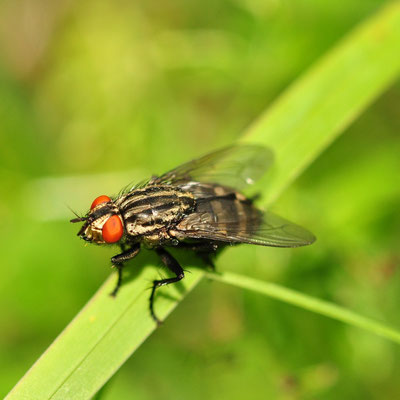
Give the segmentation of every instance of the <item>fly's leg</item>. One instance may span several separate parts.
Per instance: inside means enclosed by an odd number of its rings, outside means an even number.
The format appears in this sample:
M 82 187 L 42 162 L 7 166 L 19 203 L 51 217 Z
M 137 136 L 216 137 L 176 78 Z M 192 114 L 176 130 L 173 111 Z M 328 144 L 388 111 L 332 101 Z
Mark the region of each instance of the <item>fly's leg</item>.
M 208 242 L 190 243 L 186 243 L 184 242 L 179 244 L 180 247 L 187 248 L 197 253 L 212 253 L 216 252 L 219 246 L 219 244 L 215 242 Z
M 200 257 L 205 264 L 210 268 L 212 272 L 215 272 L 216 269 L 214 261 L 212 258 L 212 255 L 213 257 L 215 253 L 208 252 L 210 253 L 204 252 L 197 252 L 196 254 Z
M 217 243 L 202 243 L 204 244 L 199 244 L 195 247 L 193 247 L 193 249 L 197 256 L 201 258 L 206 265 L 212 269 L 213 273 L 216 269 L 213 258 L 215 256 L 219 246 L 218 245 Z
M 112 265 L 115 266 L 117 270 L 118 276 L 117 283 L 115 287 L 111 293 L 109 294 L 113 297 L 116 297 L 117 292 L 118 292 L 120 287 L 122 284 L 122 276 L 123 264 L 116 264 Z
M 117 284 L 111 294 L 111 296 L 115 297 L 122 283 L 122 272 L 124 265 L 125 262 L 131 259 L 132 259 L 139 253 L 140 249 L 140 244 L 138 243 L 134 245 L 129 249 L 111 258 L 111 261 L 113 265 L 113 267 L 117 268 L 118 276 Z
M 161 322 L 156 316 L 154 310 L 154 298 L 155 292 L 157 288 L 168 284 L 177 282 L 184 278 L 184 272 L 182 268 L 172 255 L 171 255 L 164 249 L 160 247 L 156 249 L 157 254 L 159 255 L 163 264 L 172 272 L 176 275 L 176 277 L 159 280 L 154 280 L 153 283 L 152 290 L 149 301 L 150 301 L 150 312 L 153 319 L 159 326 Z
M 198 257 L 202 259 L 204 263 L 212 269 L 212 271 L 215 271 L 215 266 L 214 262 L 212 258 L 216 253 L 219 247 L 219 244 L 215 242 L 210 242 L 188 243 L 183 243 L 185 242 L 179 244 L 180 247 L 189 249 L 195 252 Z

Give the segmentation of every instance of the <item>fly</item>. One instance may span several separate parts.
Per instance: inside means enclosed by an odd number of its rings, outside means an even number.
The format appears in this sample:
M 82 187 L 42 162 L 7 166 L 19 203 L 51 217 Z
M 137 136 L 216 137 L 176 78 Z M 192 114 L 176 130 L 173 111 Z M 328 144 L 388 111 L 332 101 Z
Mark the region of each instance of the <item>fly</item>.
M 122 282 L 122 273 L 125 263 L 135 257 L 140 251 L 142 245 L 156 251 L 164 265 L 175 275 L 171 278 L 154 280 L 149 300 L 150 313 L 155 322 L 160 323 L 154 311 L 154 297 L 157 288 L 179 281 L 184 278 L 184 272 L 178 261 L 167 251 L 168 247 L 189 248 L 213 267 L 212 256 L 224 246 L 242 243 L 286 248 L 304 246 L 313 243 L 315 238 L 309 231 L 272 213 L 259 210 L 253 203 L 253 199 L 245 196 L 241 191 L 262 176 L 271 164 L 273 159 L 272 152 L 266 148 L 254 145 L 233 145 L 188 162 L 158 177 L 153 177 L 144 183 L 124 190 L 114 198 L 104 195 L 97 197 L 93 202 L 86 216 L 73 219 L 70 222 L 84 222 L 77 235 L 86 241 L 98 244 L 118 244 L 122 252 L 111 258 L 112 265 L 118 270 L 118 281 L 111 295 L 116 296 Z

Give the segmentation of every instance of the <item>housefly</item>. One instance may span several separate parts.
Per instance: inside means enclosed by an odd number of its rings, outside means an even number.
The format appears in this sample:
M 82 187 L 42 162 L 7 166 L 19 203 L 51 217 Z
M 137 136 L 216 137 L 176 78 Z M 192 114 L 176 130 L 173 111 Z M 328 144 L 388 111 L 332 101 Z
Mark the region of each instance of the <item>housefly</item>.
M 118 280 L 112 295 L 116 295 L 122 283 L 122 272 L 124 264 L 138 254 L 142 245 L 156 251 L 162 262 L 174 275 L 170 278 L 154 280 L 150 296 L 150 312 L 153 319 L 159 323 L 154 310 L 154 297 L 156 289 L 161 286 L 177 282 L 184 278 L 184 272 L 179 263 L 166 248 L 171 247 L 182 247 L 191 249 L 212 266 L 212 256 L 223 246 L 242 243 L 278 247 L 297 247 L 311 244 L 316 238 L 305 229 L 272 213 L 259 210 L 253 203 L 253 199 L 244 195 L 242 191 L 262 176 L 271 164 L 273 159 L 272 152 L 266 148 L 255 145 L 233 145 L 188 162 L 160 176 L 154 176 L 144 183 L 125 189 L 114 198 L 102 194 L 94 200 L 86 216 L 71 220 L 71 222 L 84 222 L 77 235 L 86 241 L 98 244 L 118 244 L 122 252 L 111 258 L 111 262 L 118 272 Z

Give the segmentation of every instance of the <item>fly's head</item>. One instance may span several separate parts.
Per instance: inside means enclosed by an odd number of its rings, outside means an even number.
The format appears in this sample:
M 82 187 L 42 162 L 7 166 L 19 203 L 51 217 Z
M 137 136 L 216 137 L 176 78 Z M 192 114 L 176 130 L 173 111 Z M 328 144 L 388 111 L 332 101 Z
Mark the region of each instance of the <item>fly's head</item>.
M 119 242 L 122 239 L 124 231 L 124 225 L 117 206 L 114 203 L 108 196 L 103 195 L 98 197 L 94 200 L 88 213 L 85 217 L 72 219 L 71 223 L 84 222 L 84 223 L 77 235 L 88 242 L 99 244 L 110 244 Z

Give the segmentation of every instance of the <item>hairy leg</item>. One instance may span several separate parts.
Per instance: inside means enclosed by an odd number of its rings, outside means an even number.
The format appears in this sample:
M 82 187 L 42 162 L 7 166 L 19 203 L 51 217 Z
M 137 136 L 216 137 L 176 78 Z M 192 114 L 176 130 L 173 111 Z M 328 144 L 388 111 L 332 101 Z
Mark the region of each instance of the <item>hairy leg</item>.
M 117 268 L 118 276 L 117 284 L 111 294 L 114 298 L 115 297 L 122 283 L 122 272 L 124 265 L 125 262 L 129 260 L 134 258 L 140 251 L 140 244 L 138 243 L 136 244 L 135 244 L 129 249 L 111 258 L 111 261 L 114 267 Z
M 157 254 L 160 256 L 161 260 L 166 267 L 177 276 L 170 278 L 158 280 L 154 280 L 153 283 L 152 290 L 149 301 L 150 301 L 150 311 L 151 315 L 155 322 L 159 325 L 161 322 L 155 314 L 154 309 L 154 298 L 155 292 L 157 288 L 171 283 L 177 282 L 184 278 L 184 272 L 182 268 L 173 256 L 161 247 L 156 249 Z

